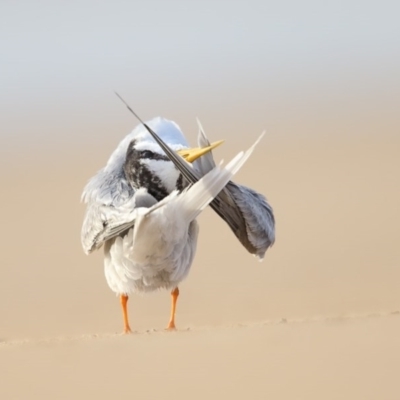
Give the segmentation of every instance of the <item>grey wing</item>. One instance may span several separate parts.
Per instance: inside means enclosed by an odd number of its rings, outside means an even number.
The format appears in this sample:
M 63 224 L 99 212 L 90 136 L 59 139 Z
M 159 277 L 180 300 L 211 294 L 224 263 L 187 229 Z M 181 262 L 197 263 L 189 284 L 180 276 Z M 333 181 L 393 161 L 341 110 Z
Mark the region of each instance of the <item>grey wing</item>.
M 275 240 L 275 221 L 272 207 L 268 203 L 264 196 L 250 188 L 233 183 L 231 180 L 224 189 L 211 204 L 213 208 L 227 223 L 244 247 L 251 253 L 262 259 L 270 246 L 272 246 Z M 215 163 L 211 151 L 198 159 L 195 165 L 201 176 L 205 174 L 215 167 Z M 210 142 L 206 136 L 199 120 L 198 122 L 199 129 L 198 142 L 199 147 L 209 146 Z
M 246 228 L 247 236 L 241 240 L 243 245 L 253 254 L 257 256 L 259 259 L 263 259 L 268 248 L 274 244 L 275 240 L 275 220 L 272 208 L 263 195 L 250 188 L 230 182 L 229 182 L 225 189 L 232 197 L 235 204 L 239 209 Z
M 81 231 L 81 241 L 85 253 L 89 254 L 96 249 L 100 248 L 104 242 L 122 233 L 134 225 L 134 221 L 136 217 L 135 209 L 138 207 L 150 207 L 157 202 L 145 189 L 140 189 L 136 191 L 128 184 L 122 171 L 117 174 L 106 174 L 102 169 L 96 176 L 91 179 L 85 188 L 82 197 L 83 200 L 88 203 Z
M 86 254 L 89 254 L 93 251 L 100 248 L 104 242 L 116 236 L 130 227 L 134 222 L 135 217 L 134 210 L 134 204 L 132 204 L 132 210 L 119 209 L 112 206 L 103 205 L 95 203 L 88 204 L 81 232 L 81 240 L 83 248 Z

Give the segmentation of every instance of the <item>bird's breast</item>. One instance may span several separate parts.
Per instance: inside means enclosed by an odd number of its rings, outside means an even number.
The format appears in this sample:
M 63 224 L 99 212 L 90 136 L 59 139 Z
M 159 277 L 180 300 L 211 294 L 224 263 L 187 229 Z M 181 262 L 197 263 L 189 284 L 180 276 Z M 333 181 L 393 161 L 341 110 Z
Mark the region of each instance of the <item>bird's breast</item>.
M 178 179 L 180 174 L 171 161 L 144 159 L 143 164 L 147 170 L 149 175 L 148 179 L 152 180 L 155 185 L 157 182 L 163 186 L 168 194 L 175 190 Z

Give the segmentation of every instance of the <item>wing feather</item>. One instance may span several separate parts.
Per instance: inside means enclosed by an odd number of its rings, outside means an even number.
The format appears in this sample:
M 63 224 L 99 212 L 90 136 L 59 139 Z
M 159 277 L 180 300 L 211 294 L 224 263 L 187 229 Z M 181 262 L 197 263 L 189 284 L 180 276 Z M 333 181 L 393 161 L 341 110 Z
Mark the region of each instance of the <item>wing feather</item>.
M 224 189 L 216 198 L 212 203 L 216 212 L 227 222 L 231 229 L 246 249 L 251 253 L 262 259 L 263 259 L 267 250 L 275 241 L 275 220 L 272 208 L 265 197 L 261 194 L 252 189 L 245 186 L 229 182 Z M 196 160 L 196 167 L 202 175 L 208 172 L 216 165 L 211 152 L 210 152 Z M 198 121 L 199 132 L 198 139 L 198 143 L 199 147 L 209 146 L 210 143 L 199 120 Z
M 101 247 L 104 242 L 120 234 L 133 225 L 136 217 L 134 211 L 136 207 L 150 207 L 157 202 L 151 195 L 146 192 L 135 191 L 126 179 L 123 166 L 125 162 L 127 149 L 133 139 L 156 142 L 140 123 L 134 130 L 121 141 L 110 157 L 105 167 L 98 171 L 96 175 L 90 179 L 83 191 L 81 199 L 87 206 L 81 233 L 81 240 L 84 251 L 88 254 Z M 187 147 L 187 142 L 178 125 L 172 121 L 157 117 L 148 122 L 151 127 L 157 130 L 168 143 L 176 146 Z

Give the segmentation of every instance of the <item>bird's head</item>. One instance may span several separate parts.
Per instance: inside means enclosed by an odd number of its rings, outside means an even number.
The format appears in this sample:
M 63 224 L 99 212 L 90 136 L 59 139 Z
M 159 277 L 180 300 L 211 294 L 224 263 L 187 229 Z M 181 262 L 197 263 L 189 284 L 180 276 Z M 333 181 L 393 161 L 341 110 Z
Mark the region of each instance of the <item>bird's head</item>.
M 165 197 L 175 189 L 182 189 L 182 176 L 179 171 L 160 147 L 154 140 L 145 138 L 146 139 L 135 138 L 129 144 L 126 155 L 126 160 L 124 166 L 125 175 L 128 181 L 136 189 L 143 187 L 147 188 L 149 193 L 159 201 Z M 221 144 L 224 141 L 218 141 L 206 147 L 200 148 L 187 148 L 181 144 L 170 144 L 169 147 L 191 164 L 197 159 Z

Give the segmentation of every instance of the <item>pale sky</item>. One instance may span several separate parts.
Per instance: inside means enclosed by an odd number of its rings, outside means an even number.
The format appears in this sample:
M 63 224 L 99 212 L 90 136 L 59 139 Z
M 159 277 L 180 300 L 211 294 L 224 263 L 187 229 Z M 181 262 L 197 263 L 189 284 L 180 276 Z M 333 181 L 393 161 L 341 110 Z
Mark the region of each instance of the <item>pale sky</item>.
M 30 127 L 29 136 L 48 129 L 43 118 L 67 118 L 83 118 L 83 123 L 106 116 L 121 108 L 112 92 L 118 90 L 137 106 L 146 118 L 165 113 L 179 118 L 179 112 L 192 118 L 218 112 L 225 118 L 240 109 L 256 118 L 262 110 L 271 110 L 269 119 L 279 114 L 282 119 L 287 112 L 304 112 L 305 103 L 312 107 L 322 104 L 354 104 L 360 101 L 368 105 L 365 111 L 375 109 L 379 104 L 385 109 L 398 109 L 400 96 L 400 7 L 398 2 L 380 1 L 134 1 L 16 1 L 2 0 L 0 4 L 0 47 L 1 51 L 0 76 L 0 105 L 4 122 L 1 136 L 11 138 L 27 133 L 26 124 Z M 266 116 L 260 116 L 260 125 Z

